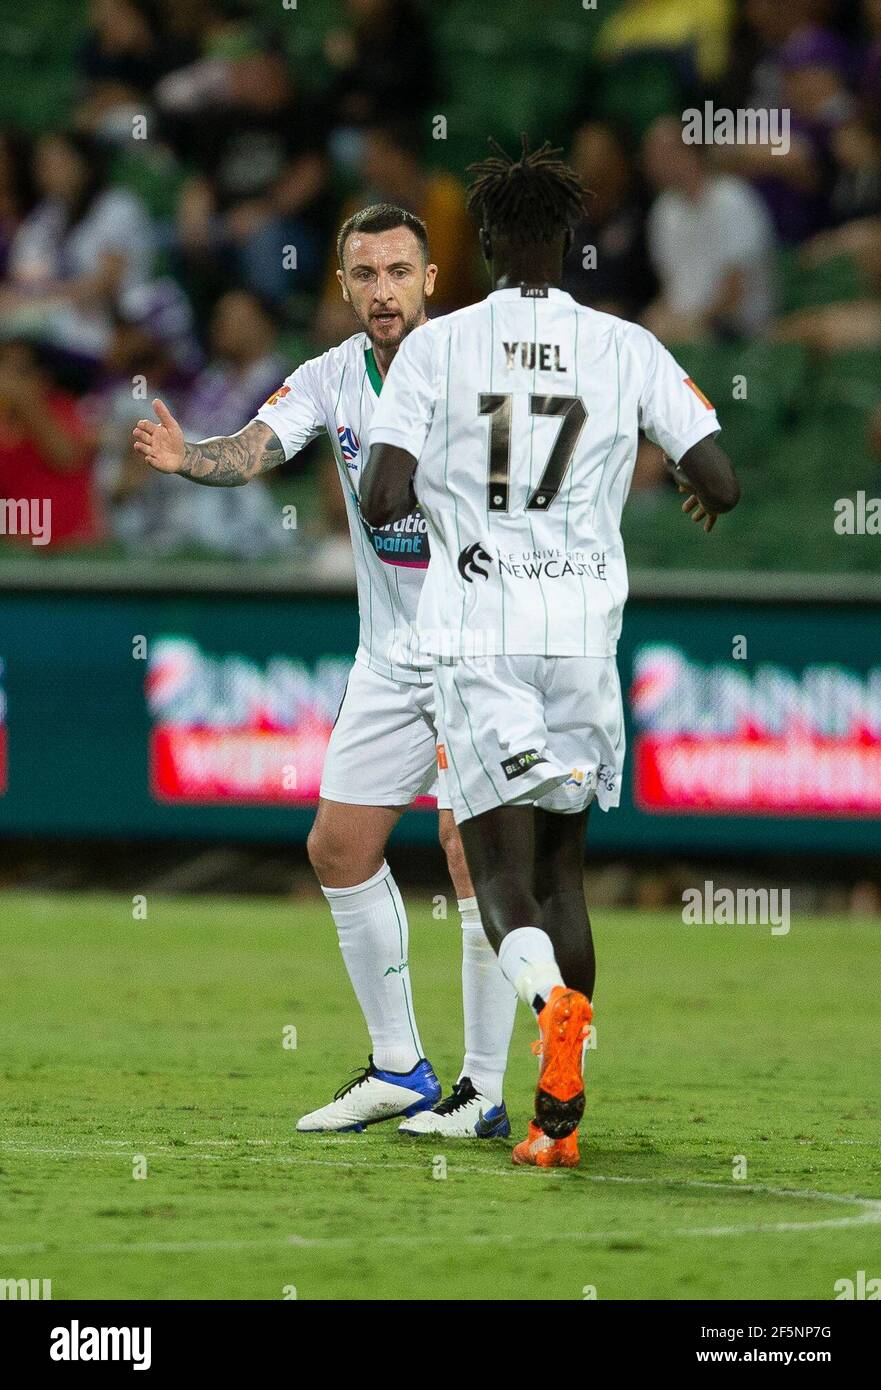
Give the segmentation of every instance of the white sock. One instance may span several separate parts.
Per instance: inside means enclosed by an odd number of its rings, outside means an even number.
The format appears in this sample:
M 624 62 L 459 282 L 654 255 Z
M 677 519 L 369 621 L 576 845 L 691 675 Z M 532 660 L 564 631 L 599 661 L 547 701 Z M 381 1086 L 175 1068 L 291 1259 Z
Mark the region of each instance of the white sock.
M 536 927 L 525 927 L 509 932 L 503 939 L 499 952 L 499 962 L 506 977 L 513 985 L 519 996 L 529 1007 L 533 1008 L 537 997 L 543 1005 L 554 986 L 562 986 L 564 982 L 555 958 L 551 939 L 545 931 Z
M 459 1079 L 467 1075 L 477 1091 L 497 1106 L 502 1103 L 504 1075 L 517 1004 L 517 994 L 502 972 L 498 958 L 484 932 L 476 897 L 458 900 L 463 935 L 462 983 L 465 1047 L 465 1056 Z
M 408 923 L 403 901 L 387 863 L 383 862 L 381 869 L 365 883 L 345 888 L 322 888 L 336 924 L 341 952 L 371 1038 L 374 1062 L 377 1068 L 398 1072 L 409 1072 L 424 1055 L 415 1021 L 408 966 Z

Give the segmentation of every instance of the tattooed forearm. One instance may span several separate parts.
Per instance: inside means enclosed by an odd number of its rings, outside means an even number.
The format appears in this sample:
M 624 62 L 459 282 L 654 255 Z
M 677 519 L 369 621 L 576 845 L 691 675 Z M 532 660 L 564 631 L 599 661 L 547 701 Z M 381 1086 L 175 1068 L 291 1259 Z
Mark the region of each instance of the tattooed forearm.
M 182 474 L 194 481 L 208 486 L 236 486 L 246 483 L 255 476 L 278 466 L 285 461 L 285 454 L 281 444 L 274 432 L 262 422 L 254 420 L 236 435 L 216 437 L 185 445 Z

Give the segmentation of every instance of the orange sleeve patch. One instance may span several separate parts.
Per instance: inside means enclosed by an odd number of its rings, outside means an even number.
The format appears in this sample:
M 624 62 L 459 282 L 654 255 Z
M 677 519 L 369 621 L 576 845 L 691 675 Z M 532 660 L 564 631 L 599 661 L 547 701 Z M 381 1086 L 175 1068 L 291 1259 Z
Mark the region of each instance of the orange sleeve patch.
M 440 770 L 447 770 L 448 765 L 447 760 L 445 746 L 442 742 L 437 745 L 437 765 Z
M 690 377 L 685 377 L 684 382 L 694 393 L 701 401 L 707 409 L 714 409 L 713 405 L 707 397 Z
M 270 395 L 263 405 L 267 406 L 271 406 L 277 403 L 278 400 L 290 393 L 290 386 L 283 385 Z

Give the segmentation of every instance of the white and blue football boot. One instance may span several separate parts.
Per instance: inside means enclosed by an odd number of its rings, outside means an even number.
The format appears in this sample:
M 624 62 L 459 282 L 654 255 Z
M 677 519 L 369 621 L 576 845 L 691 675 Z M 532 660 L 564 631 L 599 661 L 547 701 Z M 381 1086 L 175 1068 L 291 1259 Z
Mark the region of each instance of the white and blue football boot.
M 430 1135 L 437 1138 L 456 1138 L 471 1139 L 504 1138 L 510 1136 L 510 1124 L 504 1101 L 497 1107 L 477 1091 L 468 1077 L 462 1077 L 454 1086 L 451 1095 L 433 1107 L 405 1119 L 399 1126 L 399 1133 L 419 1136 Z
M 423 1058 L 410 1072 L 400 1073 L 376 1069 L 371 1054 L 368 1065 L 357 1077 L 341 1086 L 329 1104 L 299 1118 L 296 1128 L 298 1132 L 361 1132 L 369 1125 L 395 1118 L 413 1116 L 423 1110 L 427 1110 L 442 1097 L 441 1086 L 429 1061 Z

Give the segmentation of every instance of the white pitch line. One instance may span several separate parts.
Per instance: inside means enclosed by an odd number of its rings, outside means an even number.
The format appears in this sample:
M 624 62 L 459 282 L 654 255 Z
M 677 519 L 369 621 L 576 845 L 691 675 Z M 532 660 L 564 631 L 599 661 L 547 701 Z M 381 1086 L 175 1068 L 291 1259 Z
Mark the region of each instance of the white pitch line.
M 307 1237 L 296 1235 L 245 1240 L 161 1241 L 104 1243 L 87 1246 L 52 1246 L 41 1244 L 0 1246 L 1 1255 L 54 1254 L 70 1249 L 80 1256 L 108 1254 L 192 1254 L 210 1251 L 256 1249 L 356 1249 L 365 1243 L 412 1248 L 428 1246 L 488 1246 L 513 1243 L 522 1239 L 522 1233 L 499 1233 L 485 1235 L 369 1234 L 359 1237 Z M 758 1223 L 698 1228 L 683 1227 L 652 1231 L 566 1231 L 557 1236 L 545 1235 L 547 1240 L 582 1244 L 615 1242 L 650 1243 L 675 1237 L 724 1238 L 747 1234 L 784 1233 L 846 1228 L 881 1223 L 881 1206 L 881 1202 L 855 1216 L 818 1221 Z
M 688 1187 L 728 1193 L 744 1193 L 788 1199 L 822 1200 L 833 1203 L 875 1205 L 881 1210 L 881 1199 L 853 1194 L 829 1193 L 813 1189 L 794 1189 L 747 1183 L 733 1179 L 729 1182 L 710 1180 L 656 1176 L 600 1174 L 582 1170 L 552 1169 L 552 1176 L 573 1180 L 628 1185 Z M 426 1160 L 419 1163 L 359 1158 L 344 1159 L 312 1157 L 300 1154 L 242 1155 L 237 1159 L 232 1155 L 190 1151 L 178 1145 L 128 1145 L 123 1141 L 100 1141 L 120 1145 L 126 1153 L 195 1159 L 213 1161 L 230 1160 L 251 1163 L 275 1163 L 295 1165 L 426 1172 Z M 13 1140 L 0 1146 L 0 1154 L 5 1149 L 16 1153 L 95 1158 L 105 1160 L 123 1157 L 98 1150 L 57 1147 L 32 1147 Z M 458 1172 L 494 1177 L 548 1176 L 548 1171 L 529 1166 L 489 1168 L 466 1164 Z M 271 1141 L 244 1141 L 258 1143 Z
M 648 1241 L 663 1237 L 729 1238 L 736 1235 L 802 1232 L 881 1224 L 881 1198 L 741 1183 L 679 1178 L 598 1174 L 569 1170 L 549 1170 L 554 1177 L 611 1184 L 682 1188 L 794 1200 L 819 1201 L 861 1208 L 851 1216 L 807 1221 L 758 1222 L 727 1226 L 669 1228 L 660 1232 L 567 1232 L 563 1238 L 583 1243 L 602 1241 Z M 80 1253 L 195 1253 L 202 1249 L 241 1249 L 280 1245 L 307 1248 L 351 1248 L 364 1242 L 350 1238 L 314 1238 L 291 1236 L 279 1242 L 277 1237 L 258 1241 L 208 1242 L 159 1242 L 79 1247 Z M 348 1160 L 312 1158 L 294 1154 L 276 1155 L 244 1155 L 240 1161 L 356 1169 L 426 1171 L 425 1163 L 387 1162 L 358 1158 Z M 123 1155 L 98 1150 L 30 1147 L 14 1142 L 5 1146 L 15 1152 L 109 1159 L 115 1159 Z M 450 1242 L 450 1238 L 419 1235 L 382 1234 L 363 1237 L 373 1243 L 398 1244 L 409 1247 Z M 488 1168 L 465 1165 L 459 1172 L 494 1177 L 548 1177 L 548 1171 L 532 1168 Z M 502 1233 L 483 1236 L 456 1236 L 453 1243 L 464 1245 L 504 1244 L 521 1237 Z M 177 1146 L 152 1146 L 153 1153 L 203 1160 L 229 1159 L 231 1155 L 186 1152 Z M 28 1246 L 0 1246 L 0 1254 L 46 1253 L 46 1245 Z M 125 1141 L 102 1141 L 123 1147 Z

